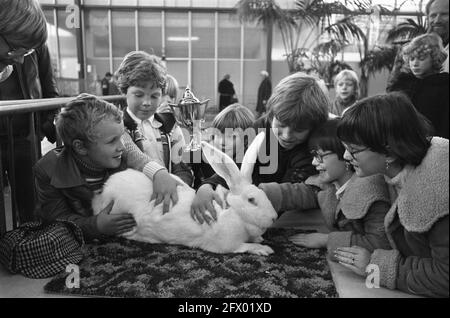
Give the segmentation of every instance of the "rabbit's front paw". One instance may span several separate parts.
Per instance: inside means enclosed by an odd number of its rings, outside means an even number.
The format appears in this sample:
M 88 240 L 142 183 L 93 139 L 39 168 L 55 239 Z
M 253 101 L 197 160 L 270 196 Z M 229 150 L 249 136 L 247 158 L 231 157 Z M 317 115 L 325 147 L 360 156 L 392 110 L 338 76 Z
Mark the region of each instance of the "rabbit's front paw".
M 243 253 L 247 252 L 253 254 L 265 256 L 267 256 L 275 252 L 273 250 L 270 246 L 254 243 L 244 243 L 234 252 L 239 253 Z

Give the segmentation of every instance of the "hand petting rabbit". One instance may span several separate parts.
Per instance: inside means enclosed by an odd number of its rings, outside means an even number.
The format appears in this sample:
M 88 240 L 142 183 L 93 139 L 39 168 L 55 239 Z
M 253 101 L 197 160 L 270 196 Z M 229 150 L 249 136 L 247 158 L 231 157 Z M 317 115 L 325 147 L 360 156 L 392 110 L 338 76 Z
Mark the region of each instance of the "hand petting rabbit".
M 252 184 L 251 177 L 258 150 L 265 138 L 263 131 L 255 139 L 246 152 L 240 170 L 229 156 L 207 143 L 202 142 L 203 153 L 215 172 L 225 179 L 230 189 L 225 198 L 223 188 L 219 186 L 216 190 L 226 204 L 226 209 L 214 202 L 217 215 L 217 221 L 211 224 L 200 224 L 193 219 L 190 214 L 191 204 L 195 196 L 195 190 L 186 185 L 178 177 L 172 176 L 183 183 L 178 188 L 178 203 L 172 206 L 167 214 L 162 214 L 162 205 L 154 206 L 155 201 L 150 201 L 153 189 L 152 181 L 142 173 L 135 170 L 129 169 L 112 175 L 107 181 L 102 192 L 94 198 L 92 204 L 95 215 L 102 210 L 113 200 L 114 204 L 111 214 L 126 212 L 132 214 L 138 225 L 133 230 L 122 235 L 129 239 L 153 243 L 179 244 L 202 249 L 216 253 L 250 253 L 260 255 L 269 255 L 274 251 L 268 246 L 259 243 L 263 241 L 261 236 L 273 223 L 277 218 L 277 214 L 264 192 Z

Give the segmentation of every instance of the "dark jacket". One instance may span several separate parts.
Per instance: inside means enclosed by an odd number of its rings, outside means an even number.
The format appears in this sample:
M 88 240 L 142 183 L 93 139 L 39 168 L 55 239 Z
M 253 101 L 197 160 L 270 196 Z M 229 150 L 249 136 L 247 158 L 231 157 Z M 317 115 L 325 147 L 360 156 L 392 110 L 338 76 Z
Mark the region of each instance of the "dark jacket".
M 315 176 L 311 177 L 304 183 L 295 184 L 289 183 L 280 184 L 272 183 L 260 185 L 271 201 L 276 211 L 297 209 L 304 210 L 315 208 L 320 208 L 325 223 L 330 231 L 327 247 L 330 257 L 334 259 L 333 254 L 337 247 L 361 246 L 371 251 L 378 248 L 390 249 L 390 245 L 384 230 L 384 218 L 390 207 L 389 192 L 383 176 L 378 175 L 361 178 L 354 175 L 349 181 L 342 196 L 339 201 L 336 196 L 336 187 L 332 185 L 321 185 L 314 182 Z M 320 187 L 317 192 L 316 184 Z
M 281 183 L 287 182 L 294 183 L 304 182 L 309 177 L 318 173 L 312 164 L 312 157 L 307 146 L 307 142 L 296 146 L 291 149 L 285 149 L 279 144 L 271 128 L 271 122 L 268 116 L 263 116 L 255 122 L 254 126 L 257 135 L 262 129 L 266 134 L 265 147 L 263 146 L 260 151 L 254 169 L 252 179 L 253 177 L 254 184 L 274 182 Z M 271 140 L 273 149 L 271 151 Z
M 49 152 L 34 165 L 35 184 L 38 201 L 36 209 L 36 215 L 43 220 L 53 221 L 57 219 L 72 221 L 82 229 L 83 233 L 88 240 L 101 237 L 96 224 L 97 216 L 94 216 L 91 204 L 94 194 L 87 184 L 74 160 L 73 155 L 65 147 L 60 147 Z M 117 169 L 112 169 L 107 171 L 108 175 L 121 170 L 124 170 L 126 166 L 125 160 L 122 160 L 121 166 Z
M 0 100 L 40 99 L 43 98 L 53 98 L 59 96 L 58 91 L 52 69 L 51 59 L 48 48 L 45 44 L 32 54 L 24 58 L 23 64 L 13 64 L 14 71 L 8 79 L 0 83 Z M 56 141 L 56 131 L 53 122 L 56 111 L 41 111 L 40 116 L 41 131 L 38 133 L 41 139 L 46 136 L 50 142 Z M 13 122 L 15 135 L 26 136 L 29 132 L 28 115 L 18 115 L 14 116 Z M 0 118 L 0 135 L 6 135 L 6 125 L 3 118 Z
M 258 113 L 262 113 L 266 111 L 266 104 L 271 95 L 272 91 L 272 85 L 271 81 L 269 77 L 265 77 L 261 83 L 258 89 L 257 103 L 256 110 Z
M 411 73 L 400 73 L 392 83 L 388 91 L 402 91 L 408 96 L 418 111 L 430 120 L 435 130 L 434 135 L 449 139 L 449 73 L 440 73 L 434 74 L 422 79 L 417 78 Z
M 387 214 L 384 222 L 387 235 L 393 250 L 378 249 L 372 254 L 370 263 L 378 266 L 380 275 L 380 285 L 393 289 L 398 289 L 408 293 L 431 297 L 449 297 L 449 160 L 449 141 L 441 138 L 433 138 L 431 146 L 421 164 L 416 167 L 407 167 L 395 178 L 391 180 L 393 205 Z
M 221 110 L 232 103 L 232 98 L 234 94 L 235 96 L 235 91 L 234 86 L 232 82 L 226 79 L 224 79 L 219 82 L 218 89 L 218 91 L 220 95 L 219 100 L 219 109 Z

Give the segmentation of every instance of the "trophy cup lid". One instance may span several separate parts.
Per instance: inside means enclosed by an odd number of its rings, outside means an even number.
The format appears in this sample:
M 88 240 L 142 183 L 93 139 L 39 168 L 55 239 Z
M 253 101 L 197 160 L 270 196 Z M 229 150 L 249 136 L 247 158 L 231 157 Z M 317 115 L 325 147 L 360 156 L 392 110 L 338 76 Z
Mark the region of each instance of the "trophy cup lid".
M 196 104 L 196 103 L 200 104 L 200 103 L 199 99 L 195 97 L 195 96 L 189 87 L 186 87 L 185 91 L 182 98 L 180 102 L 180 104 Z

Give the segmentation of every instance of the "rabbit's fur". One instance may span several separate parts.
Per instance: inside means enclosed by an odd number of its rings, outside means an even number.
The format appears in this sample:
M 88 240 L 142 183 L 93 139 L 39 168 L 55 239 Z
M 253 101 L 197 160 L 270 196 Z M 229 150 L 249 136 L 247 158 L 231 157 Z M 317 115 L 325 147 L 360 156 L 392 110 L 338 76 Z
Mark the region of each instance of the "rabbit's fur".
M 133 215 L 137 224 L 134 230 L 123 235 L 129 239 L 153 243 L 179 244 L 198 248 L 217 253 L 242 253 L 246 252 L 261 255 L 268 255 L 274 252 L 269 246 L 259 244 L 262 240 L 261 236 L 277 217 L 277 215 L 265 193 L 250 182 L 251 175 L 258 148 L 264 137 L 260 133 L 250 147 L 244 157 L 240 172 L 232 159 L 222 152 L 206 143 L 202 144 L 204 154 L 215 171 L 225 179 L 231 190 L 225 198 L 223 187 L 217 187 L 217 191 L 229 207 L 223 208 L 214 201 L 214 205 L 217 212 L 217 221 L 209 225 L 205 223 L 201 224 L 192 219 L 190 212 L 192 202 L 195 196 L 195 190 L 182 182 L 178 177 L 172 176 L 182 183 L 178 187 L 178 203 L 170 208 L 168 213 L 162 214 L 162 203 L 155 207 L 154 200 L 149 202 L 153 189 L 152 181 L 142 173 L 135 170 L 129 169 L 112 175 L 107 181 L 102 192 L 94 198 L 92 205 L 96 215 L 114 199 L 114 204 L 111 213 L 120 213 L 127 212 Z

